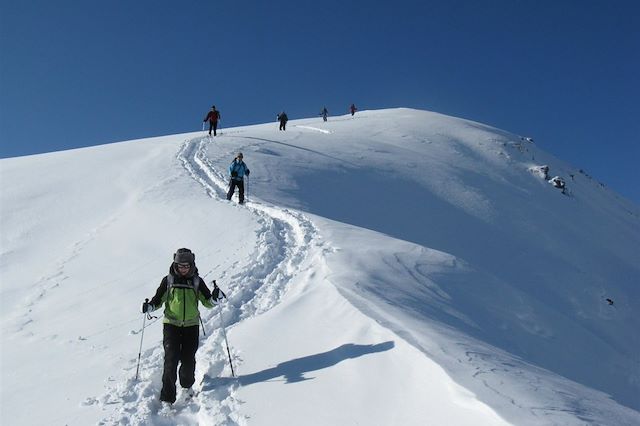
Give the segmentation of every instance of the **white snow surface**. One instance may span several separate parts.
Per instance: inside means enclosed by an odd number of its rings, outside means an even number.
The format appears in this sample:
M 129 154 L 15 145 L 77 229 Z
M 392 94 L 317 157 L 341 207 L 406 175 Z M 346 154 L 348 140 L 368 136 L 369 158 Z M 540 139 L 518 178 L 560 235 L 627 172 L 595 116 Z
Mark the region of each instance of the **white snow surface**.
M 1 193 L 0 316 L 2 331 L 0 367 L 0 423 L 4 425 L 528 425 L 640 425 L 640 209 L 592 179 L 586 173 L 543 152 L 530 140 L 482 124 L 425 111 L 402 109 L 363 111 L 352 116 L 291 120 L 285 132 L 276 123 L 225 129 L 215 139 L 197 132 L 24 157 L 0 160 Z M 170 413 L 161 412 L 159 399 L 163 360 L 161 318 L 145 321 L 138 381 L 135 376 L 144 318 L 139 309 L 144 299 L 152 297 L 179 247 L 192 248 L 200 273 L 208 284 L 214 278 L 230 299 L 211 310 L 201 309 L 206 335 L 200 334 L 194 401 L 177 403 Z M 244 206 L 225 199 L 229 163 L 240 150 L 251 172 Z M 544 165 L 567 182 L 565 193 L 548 183 L 539 169 Z M 236 378 L 232 377 L 221 323 L 225 326 Z

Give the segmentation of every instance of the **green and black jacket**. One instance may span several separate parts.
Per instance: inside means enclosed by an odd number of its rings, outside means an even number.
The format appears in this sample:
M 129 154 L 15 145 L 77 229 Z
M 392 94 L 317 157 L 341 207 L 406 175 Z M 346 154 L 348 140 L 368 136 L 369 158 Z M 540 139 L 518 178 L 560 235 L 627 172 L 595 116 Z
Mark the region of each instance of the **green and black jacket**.
M 198 308 L 198 302 L 202 303 L 206 308 L 212 308 L 217 298 L 212 298 L 212 293 L 198 274 L 197 268 L 193 267 L 188 276 L 184 277 L 175 272 L 173 263 L 168 275 L 163 278 L 154 296 L 149 303 L 153 306 L 153 310 L 159 309 L 163 304 L 165 305 L 163 322 L 181 327 L 199 326 L 200 316 Z

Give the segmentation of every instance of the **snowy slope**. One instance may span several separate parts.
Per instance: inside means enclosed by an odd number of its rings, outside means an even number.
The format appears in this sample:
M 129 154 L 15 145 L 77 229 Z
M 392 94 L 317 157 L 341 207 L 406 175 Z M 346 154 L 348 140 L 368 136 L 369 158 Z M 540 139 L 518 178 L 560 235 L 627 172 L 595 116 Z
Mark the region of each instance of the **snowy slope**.
M 573 167 L 555 159 L 519 137 L 481 124 L 423 111 L 400 109 L 364 112 L 349 116 L 290 121 L 285 133 L 272 124 L 226 129 L 214 140 L 193 133 L 0 161 L 2 221 L 0 298 L 2 329 L 0 421 L 15 424 L 229 424 L 234 425 L 327 424 L 640 424 L 640 340 L 639 336 L 640 210 Z M 222 310 L 238 378 L 231 378 L 216 310 L 203 312 L 207 336 L 201 335 L 197 372 L 199 397 L 171 418 L 157 416 L 162 359 L 161 324 L 153 322 L 145 329 L 140 381 L 134 380 L 142 320 L 138 305 L 152 294 L 169 267 L 173 250 L 184 245 L 194 250 L 201 275 L 216 280 L 231 297 Z M 239 150 L 252 170 L 246 207 L 224 200 L 226 167 Z M 566 195 L 545 181 L 536 170 L 543 165 L 567 181 Z

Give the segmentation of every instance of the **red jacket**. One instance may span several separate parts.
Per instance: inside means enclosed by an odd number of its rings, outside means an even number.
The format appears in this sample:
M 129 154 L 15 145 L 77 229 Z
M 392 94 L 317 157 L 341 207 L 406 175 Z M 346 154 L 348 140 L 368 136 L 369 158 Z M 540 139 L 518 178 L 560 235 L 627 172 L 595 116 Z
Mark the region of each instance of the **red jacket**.
M 207 115 L 203 121 L 207 121 L 208 120 L 211 122 L 217 122 L 220 118 L 220 114 L 218 110 L 211 110 L 213 111 L 209 111 Z

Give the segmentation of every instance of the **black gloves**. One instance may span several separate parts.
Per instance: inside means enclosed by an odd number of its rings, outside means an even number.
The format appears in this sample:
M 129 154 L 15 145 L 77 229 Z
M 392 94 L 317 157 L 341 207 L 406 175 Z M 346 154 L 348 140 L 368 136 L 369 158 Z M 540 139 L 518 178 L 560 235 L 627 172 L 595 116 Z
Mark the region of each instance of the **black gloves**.
M 218 287 L 215 280 L 213 280 L 212 283 L 214 287 L 212 292 L 211 299 L 216 302 L 222 300 L 222 298 L 227 298 L 223 291 Z
M 218 301 L 222 299 L 222 297 L 220 289 L 216 286 L 215 286 L 212 292 L 212 297 L 211 295 L 212 300 L 217 302 Z
M 144 303 L 143 301 L 142 308 L 142 313 L 147 313 L 152 312 L 154 307 L 153 306 L 152 304 L 148 303 L 148 299 L 146 299 Z

